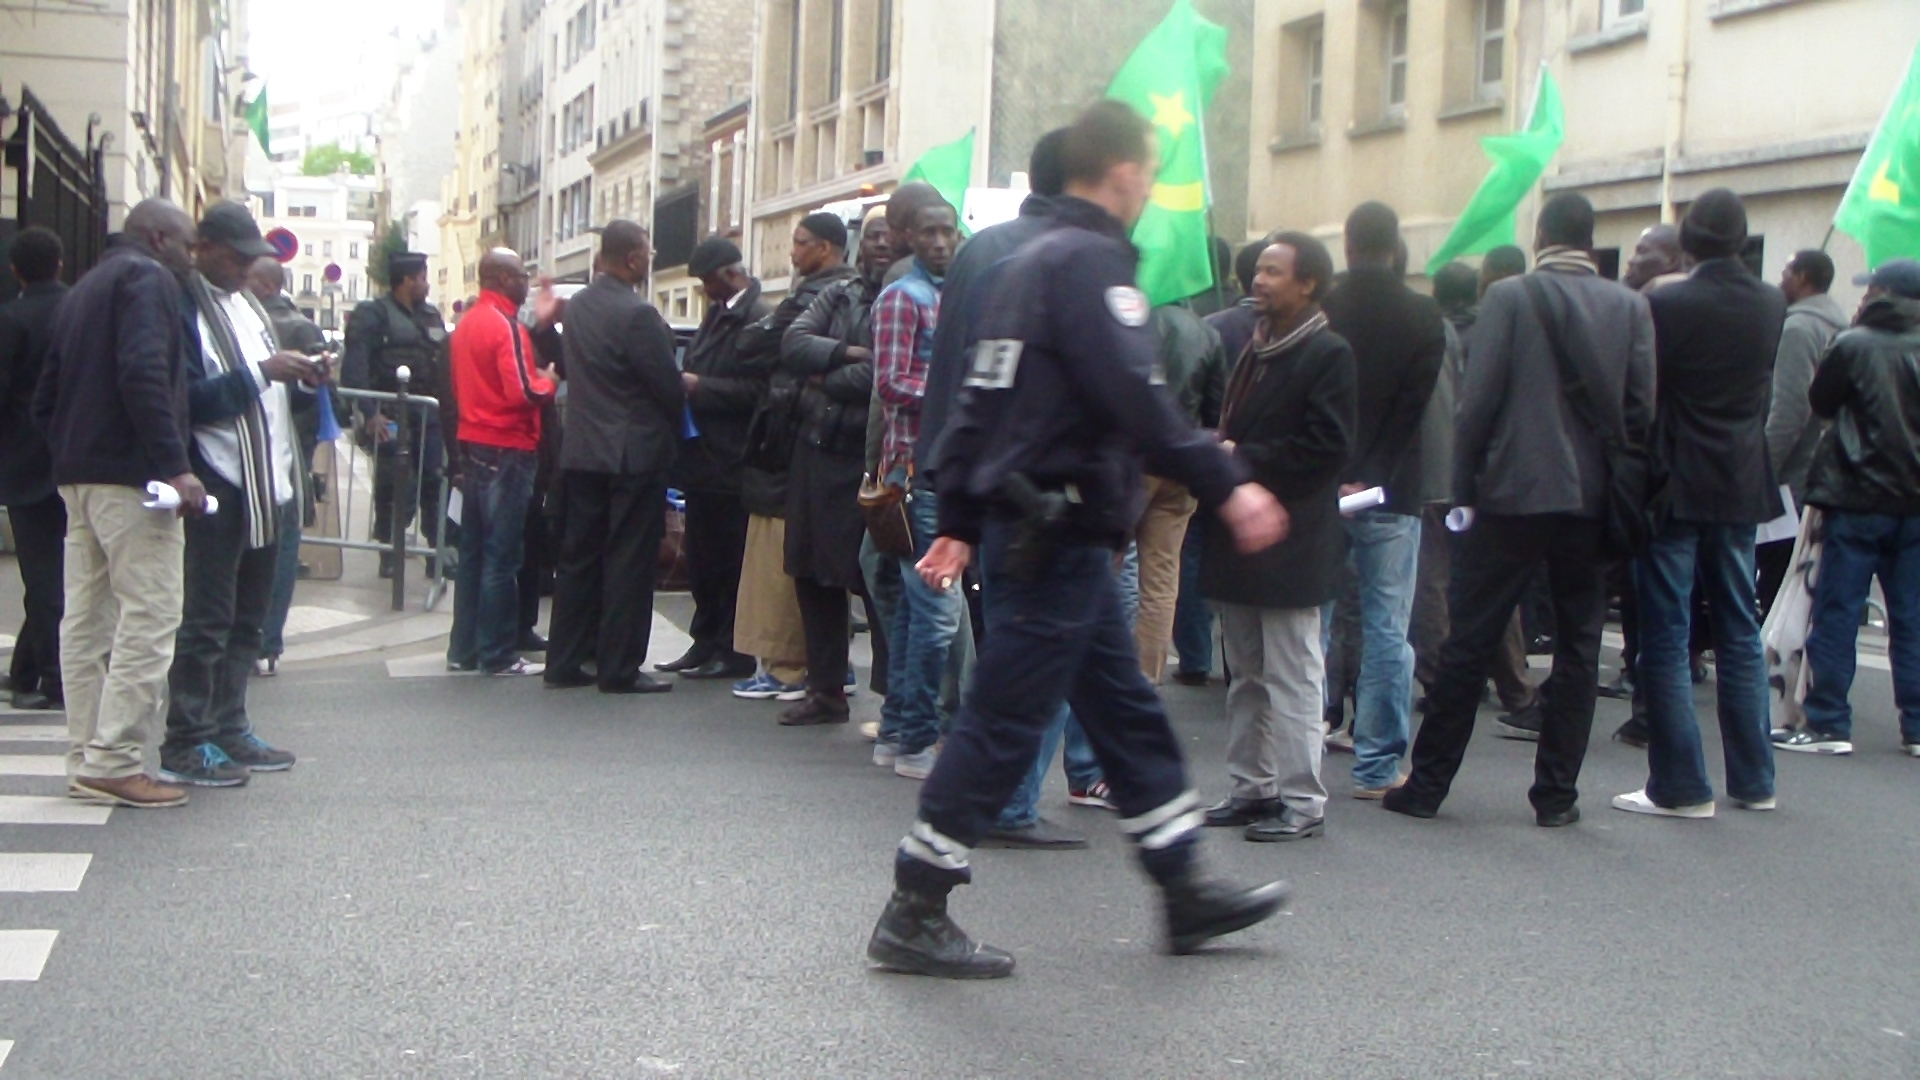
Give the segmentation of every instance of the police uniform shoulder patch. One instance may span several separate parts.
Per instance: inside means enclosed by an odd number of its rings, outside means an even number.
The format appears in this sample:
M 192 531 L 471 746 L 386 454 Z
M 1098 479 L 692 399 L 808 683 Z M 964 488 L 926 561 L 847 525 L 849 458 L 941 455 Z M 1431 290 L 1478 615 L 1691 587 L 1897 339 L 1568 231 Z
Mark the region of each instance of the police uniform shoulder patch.
M 1109 310 L 1116 320 L 1125 326 L 1137 328 L 1146 324 L 1150 313 L 1150 306 L 1145 296 L 1139 289 L 1129 286 L 1114 286 L 1106 289 L 1105 298 Z
M 962 384 L 967 387 L 995 390 L 1011 389 L 1015 382 L 1024 345 L 1023 341 L 1010 339 L 988 339 L 978 342 L 971 367 Z

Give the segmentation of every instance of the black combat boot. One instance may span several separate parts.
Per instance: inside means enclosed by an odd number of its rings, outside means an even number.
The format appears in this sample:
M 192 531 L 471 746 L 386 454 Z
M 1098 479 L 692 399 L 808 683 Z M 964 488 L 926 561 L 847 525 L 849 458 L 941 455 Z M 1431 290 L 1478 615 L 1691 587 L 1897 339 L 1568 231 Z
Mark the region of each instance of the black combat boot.
M 1166 951 L 1173 955 L 1186 955 L 1195 951 L 1208 940 L 1253 926 L 1285 907 L 1290 897 L 1289 888 L 1280 881 L 1246 889 L 1206 878 L 1195 868 L 1162 884 L 1167 930 Z
M 947 896 L 896 888 L 874 929 L 867 951 L 870 961 L 886 971 L 953 979 L 983 979 L 1007 977 L 1014 972 L 1014 958 L 1007 952 L 975 942 L 946 913 Z

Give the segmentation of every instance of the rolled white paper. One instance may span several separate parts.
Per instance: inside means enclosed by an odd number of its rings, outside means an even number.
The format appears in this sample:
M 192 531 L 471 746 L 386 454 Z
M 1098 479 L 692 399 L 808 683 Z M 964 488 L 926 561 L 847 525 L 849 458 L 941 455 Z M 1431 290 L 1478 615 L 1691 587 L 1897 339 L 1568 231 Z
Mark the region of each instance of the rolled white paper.
M 1445 519 L 1445 524 L 1449 531 L 1456 533 L 1463 533 L 1471 528 L 1475 519 L 1475 510 L 1470 507 L 1456 507 L 1449 511 Z
M 146 508 L 167 511 L 177 511 L 181 504 L 181 498 L 177 490 L 169 484 L 159 481 L 150 481 L 147 487 L 151 499 L 142 503 Z M 205 514 L 211 515 L 216 513 L 219 505 L 217 498 L 209 493 L 206 497 Z
M 1387 501 L 1387 495 L 1383 488 L 1377 486 L 1340 498 L 1339 503 L 1339 511 L 1343 514 L 1352 514 L 1384 505 Z

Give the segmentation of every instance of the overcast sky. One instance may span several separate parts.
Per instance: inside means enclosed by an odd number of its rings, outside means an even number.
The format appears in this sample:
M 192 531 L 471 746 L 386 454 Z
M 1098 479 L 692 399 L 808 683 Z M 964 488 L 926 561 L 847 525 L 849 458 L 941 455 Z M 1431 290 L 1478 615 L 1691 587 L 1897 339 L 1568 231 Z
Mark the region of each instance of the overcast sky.
M 273 101 L 289 101 L 317 91 L 353 69 L 397 29 L 412 37 L 431 31 L 440 24 L 446 5 L 445 0 L 332 0 L 320 5 L 300 0 L 249 0 L 250 40 L 248 58 L 251 71 L 267 79 Z

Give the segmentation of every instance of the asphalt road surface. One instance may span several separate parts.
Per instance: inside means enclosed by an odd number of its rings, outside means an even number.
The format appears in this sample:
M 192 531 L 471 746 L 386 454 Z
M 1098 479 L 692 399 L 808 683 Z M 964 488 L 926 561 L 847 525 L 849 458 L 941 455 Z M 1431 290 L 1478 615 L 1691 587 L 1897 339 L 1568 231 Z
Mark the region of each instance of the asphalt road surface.
M 779 729 L 775 705 L 735 701 L 719 686 L 683 686 L 663 699 L 544 691 L 535 679 L 390 678 L 384 666 L 360 663 L 254 683 L 254 712 L 263 734 L 303 755 L 298 767 L 237 790 L 196 792 L 185 810 L 113 812 L 105 824 L 0 824 L 0 886 L 0 910 L 0 1079 L 99 1077 L 1920 1077 L 1920 761 L 1899 756 L 1887 674 L 1862 670 L 1857 754 L 1846 759 L 1780 755 L 1780 811 L 1691 822 L 1623 815 L 1606 801 L 1643 783 L 1644 758 L 1605 739 L 1625 708 L 1604 701 L 1583 783 L 1584 823 L 1566 830 L 1537 829 L 1525 800 L 1532 746 L 1496 739 L 1484 721 L 1452 798 L 1436 821 L 1411 821 L 1349 798 L 1348 759 L 1330 757 L 1328 834 L 1296 845 L 1248 845 L 1232 830 L 1208 835 L 1207 858 L 1242 880 L 1281 875 L 1298 887 L 1293 911 L 1196 958 L 1158 956 L 1152 898 L 1109 814 L 1067 806 L 1057 773 L 1045 810 L 1091 835 L 1092 850 L 1070 853 L 982 852 L 953 909 L 963 926 L 1018 955 L 1019 972 L 1007 982 L 958 984 L 869 972 L 862 946 L 889 889 L 892 846 L 912 818 L 916 785 L 872 766 L 854 728 Z M 1224 792 L 1222 689 L 1167 691 L 1202 791 Z M 0 793 L 57 795 L 61 779 L 29 775 L 61 750 L 32 717 L 2 716 Z M 0 801 L 16 823 L 43 804 Z M 90 861 L 17 859 L 33 853 L 91 855 Z

